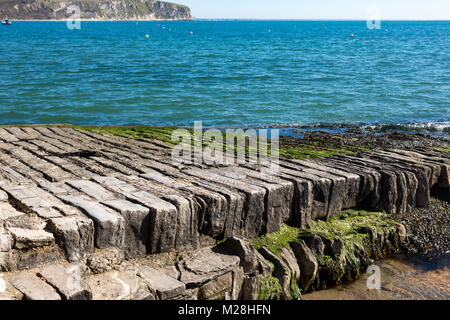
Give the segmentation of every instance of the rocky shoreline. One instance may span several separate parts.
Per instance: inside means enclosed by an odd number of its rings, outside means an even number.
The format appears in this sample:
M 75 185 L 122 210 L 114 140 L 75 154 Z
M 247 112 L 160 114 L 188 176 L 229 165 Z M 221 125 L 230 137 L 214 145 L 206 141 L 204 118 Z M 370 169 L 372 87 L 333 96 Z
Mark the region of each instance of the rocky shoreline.
M 126 260 L 117 249 L 109 249 L 95 252 L 82 261 L 75 263 L 56 262 L 42 267 L 19 272 L 4 273 L 2 279 L 6 280 L 6 290 L 0 294 L 0 298 L 5 299 L 96 300 L 164 300 L 168 299 L 199 300 L 248 300 L 301 299 L 301 294 L 357 279 L 369 264 L 387 254 L 397 252 L 405 238 L 405 232 L 402 226 L 393 222 L 382 223 L 377 213 L 365 213 L 361 216 L 357 213 L 352 217 L 348 217 L 347 213 L 338 221 L 352 225 L 349 229 L 332 237 L 321 232 L 298 230 L 298 235 L 284 247 L 282 242 L 276 244 L 279 248 L 260 246 L 257 250 L 252 242 L 234 237 L 228 239 L 214 246 L 188 252 L 175 252 L 160 254 L 138 259 Z M 349 232 L 356 231 L 355 238 L 348 239 Z M 372 227 L 363 227 L 359 224 L 369 225 L 367 216 L 372 223 Z M 324 229 L 329 232 L 339 230 L 332 227 Z M 359 221 L 358 217 L 367 217 Z
M 0 297 L 18 299 L 299 299 L 303 293 L 324 288 L 355 279 L 374 261 L 411 245 L 423 229 L 414 230 L 415 222 L 407 217 L 421 217 L 426 226 L 427 208 L 444 210 L 438 215 L 427 240 L 441 232 L 448 206 L 450 155 L 447 144 L 441 141 L 428 147 L 414 138 L 414 148 L 407 151 L 390 146 L 386 148 L 352 150 L 342 141 L 334 145 L 320 137 L 289 146 L 289 157 L 281 159 L 278 176 L 263 174 L 250 165 L 239 166 L 191 165 L 170 162 L 171 144 L 166 141 L 164 129 L 152 129 L 149 136 L 130 130 L 133 140 L 121 133 L 122 137 L 107 135 L 71 127 L 0 127 L 0 269 L 8 288 Z M 444 249 L 449 243 L 442 234 L 437 246 Z M 331 149 L 325 154 L 316 152 L 325 145 Z M 317 159 L 303 159 L 304 155 L 319 155 Z M 438 205 L 431 195 L 442 197 Z
M 434 198 L 433 197 L 428 208 L 413 208 L 410 212 L 401 214 L 394 214 L 391 218 L 403 224 L 406 229 L 406 240 L 402 250 L 403 252 L 414 255 L 425 256 L 431 258 L 437 257 L 450 252 L 450 202 L 446 196 L 447 201 Z

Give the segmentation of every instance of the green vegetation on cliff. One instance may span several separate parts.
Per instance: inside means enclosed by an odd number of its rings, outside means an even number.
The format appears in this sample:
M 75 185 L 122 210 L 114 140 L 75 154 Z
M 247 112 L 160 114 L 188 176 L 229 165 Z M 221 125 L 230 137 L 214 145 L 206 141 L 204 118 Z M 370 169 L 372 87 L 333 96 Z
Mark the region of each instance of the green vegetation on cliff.
M 163 1 L 143 0 L 76 0 L 72 1 L 66 0 L 32 0 L 28 1 L 14 0 L 0 0 L 0 16 L 7 16 L 13 20 L 63 20 L 73 15 L 73 10 L 69 10 L 69 7 L 74 5 L 80 8 L 81 19 L 104 20 L 192 20 L 192 16 L 189 7 L 173 3 Z

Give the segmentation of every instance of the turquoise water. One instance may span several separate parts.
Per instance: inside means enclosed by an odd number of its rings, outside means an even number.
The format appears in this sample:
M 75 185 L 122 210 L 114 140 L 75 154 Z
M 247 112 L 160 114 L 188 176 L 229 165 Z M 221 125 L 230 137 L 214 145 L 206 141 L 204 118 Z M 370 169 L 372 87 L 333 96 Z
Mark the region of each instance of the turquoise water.
M 204 126 L 245 126 L 277 124 L 351 123 L 368 124 L 385 123 L 392 124 L 415 123 L 419 126 L 433 126 L 448 132 L 450 117 L 450 22 L 382 22 L 382 30 L 368 30 L 365 22 L 247 21 L 199 21 L 191 22 L 81 22 L 81 30 L 68 30 L 65 22 L 15 22 L 9 27 L 0 27 L 0 124 L 29 123 L 70 123 L 84 125 L 173 125 L 192 126 L 194 120 L 203 120 Z

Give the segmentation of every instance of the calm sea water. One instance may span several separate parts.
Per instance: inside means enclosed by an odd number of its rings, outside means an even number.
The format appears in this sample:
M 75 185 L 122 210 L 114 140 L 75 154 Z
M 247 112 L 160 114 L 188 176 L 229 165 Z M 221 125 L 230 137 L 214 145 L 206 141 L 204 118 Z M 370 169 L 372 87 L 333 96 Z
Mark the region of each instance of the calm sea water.
M 382 30 L 369 30 L 365 22 L 235 21 L 198 21 L 191 22 L 81 22 L 81 30 L 69 30 L 64 22 L 13 22 L 12 26 L 0 28 L 0 124 L 27 123 L 70 123 L 84 125 L 193 125 L 193 120 L 203 120 L 204 126 L 235 126 L 281 124 L 344 123 L 414 123 L 436 126 L 448 132 L 450 117 L 450 22 L 382 22 Z

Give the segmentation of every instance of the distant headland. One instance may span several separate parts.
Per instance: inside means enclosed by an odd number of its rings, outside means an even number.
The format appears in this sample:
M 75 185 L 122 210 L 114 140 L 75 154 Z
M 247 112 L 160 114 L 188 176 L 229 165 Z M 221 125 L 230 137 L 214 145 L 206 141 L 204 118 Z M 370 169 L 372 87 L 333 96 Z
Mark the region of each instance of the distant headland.
M 74 1 L 66 0 L 0 0 L 0 17 L 7 17 L 12 20 L 64 20 L 72 16 L 74 12 L 68 8 L 74 5 L 80 8 L 80 18 L 83 20 L 193 20 L 190 8 L 183 5 L 168 2 L 152 0 L 78 0 Z

